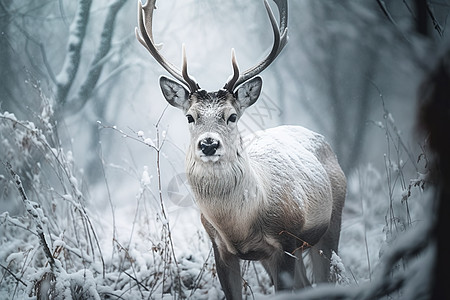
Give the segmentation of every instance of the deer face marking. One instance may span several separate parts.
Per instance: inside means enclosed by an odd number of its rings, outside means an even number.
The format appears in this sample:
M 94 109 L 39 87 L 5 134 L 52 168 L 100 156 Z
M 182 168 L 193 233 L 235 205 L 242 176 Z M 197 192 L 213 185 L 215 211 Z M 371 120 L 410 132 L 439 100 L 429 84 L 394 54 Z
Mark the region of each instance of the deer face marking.
M 240 142 L 239 133 L 237 127 L 237 123 L 246 108 L 255 103 L 260 94 L 262 86 L 262 81 L 260 77 L 256 77 L 246 82 L 236 89 L 234 93 L 224 90 L 220 90 L 216 92 L 207 92 L 203 90 L 198 90 L 192 93 L 188 92 L 183 85 L 165 77 L 160 77 L 160 85 L 164 96 L 170 104 L 182 110 L 186 116 L 191 136 L 191 145 L 190 151 L 194 152 L 197 159 L 205 163 L 210 162 L 214 163 L 220 160 L 232 160 L 238 155 Z

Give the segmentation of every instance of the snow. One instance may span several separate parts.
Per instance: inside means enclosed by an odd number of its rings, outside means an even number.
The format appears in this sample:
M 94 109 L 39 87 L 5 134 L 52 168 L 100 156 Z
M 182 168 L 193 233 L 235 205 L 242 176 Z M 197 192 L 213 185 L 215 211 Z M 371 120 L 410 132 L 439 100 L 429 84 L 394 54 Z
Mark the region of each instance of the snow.
M 348 285 L 350 284 L 350 280 L 347 274 L 346 275 L 346 270 L 341 258 L 337 255 L 335 251 L 332 251 L 331 261 L 330 270 L 331 276 L 335 278 L 337 283 L 340 285 Z
M 148 172 L 148 167 L 146 166 L 144 166 L 144 170 L 142 174 L 141 181 L 141 185 L 145 187 L 145 186 L 149 186 L 151 182 L 151 180 L 150 182 L 151 177 Z
M 156 146 L 152 139 L 150 138 L 145 138 L 144 141 L 144 143 L 150 146 L 151 147 L 156 148 Z
M 0 250 L 0 259 L 16 274 L 23 274 L 21 278 L 28 283 L 26 288 L 21 283 L 17 294 L 24 297 L 33 293 L 33 286 L 54 288 L 55 292 L 68 298 L 75 296 L 71 292 L 76 286 L 90 299 L 100 299 L 108 293 L 128 298 L 146 298 L 152 295 L 157 298 L 173 298 L 168 293 L 175 292 L 173 280 L 179 275 L 188 295 L 194 299 L 217 299 L 223 296 L 214 266 L 211 244 L 201 224 L 199 211 L 195 206 L 180 207 L 168 201 L 165 189 L 162 196 L 167 218 L 161 211 L 154 165 L 148 163 L 140 166 L 133 183 L 123 178 L 111 185 L 111 203 L 104 202 L 105 190 L 101 185 L 89 197 L 81 190 L 81 175 L 75 172 L 76 161 L 72 152 L 58 147 L 48 147 L 46 135 L 33 122 L 22 122 L 9 113 L 2 113 L 11 122 L 20 122 L 25 126 L 15 134 L 21 139 L 28 135 L 40 137 L 31 139 L 30 149 L 37 147 L 43 149 L 46 160 L 40 162 L 38 172 L 44 171 L 49 160 L 54 166 L 61 166 L 64 176 L 58 180 L 66 185 L 62 189 L 60 185 L 50 186 L 43 174 L 33 174 L 34 182 L 45 189 L 29 194 L 34 197 L 38 196 L 43 205 L 30 201 L 23 202 L 33 218 L 11 217 L 7 211 L 0 215 L 3 246 Z M 402 237 L 403 229 L 397 233 L 393 232 L 386 223 L 387 198 L 385 188 L 385 177 L 371 165 L 359 168 L 358 172 L 348 175 L 348 193 L 344 214 L 339 251 L 331 256 L 331 273 L 336 278 L 338 287 L 317 287 L 301 292 L 319 298 L 328 292 L 350 295 L 367 295 L 374 290 L 367 287 L 373 284 L 385 284 L 379 277 L 379 269 L 383 270 L 383 258 L 388 256 L 396 246 L 396 237 Z M 273 294 L 273 287 L 261 264 L 242 262 L 243 276 L 248 285 L 245 293 L 249 296 L 260 297 Z M 403 217 L 398 210 L 402 208 L 404 198 L 416 206 L 412 220 L 424 220 L 428 210 L 419 206 L 416 200 L 415 183 L 427 180 L 427 172 L 418 172 L 411 181 L 412 187 L 406 189 L 401 187 L 393 191 L 398 200 L 396 215 L 400 221 Z M 36 233 L 44 234 L 55 259 L 54 281 L 43 280 L 51 270 L 49 266 L 45 267 L 45 261 Z M 260 131 L 248 146 L 248 150 L 258 154 L 268 144 Z M 433 251 L 428 249 L 420 260 L 413 260 L 407 270 L 419 270 L 433 259 Z M 313 150 L 320 137 L 303 128 L 303 134 L 310 137 L 302 142 L 302 147 Z M 11 276 L 5 275 L 4 287 L 0 288 L 0 297 L 10 294 L 17 281 Z M 417 238 L 416 228 L 401 225 L 412 233 L 407 238 L 399 240 L 400 245 L 411 243 Z M 103 167 L 110 172 L 130 172 L 121 164 L 108 163 Z M 412 281 L 416 283 L 427 280 L 427 272 L 415 271 Z M 407 162 L 400 160 L 400 168 L 391 162 L 387 167 L 401 173 Z M 144 131 L 137 131 L 137 137 L 143 139 L 144 143 L 154 145 L 153 141 L 145 136 Z M 85 206 L 85 196 L 96 200 Z M 165 291 L 162 290 L 162 276 L 157 274 L 165 274 Z M 68 211 L 76 217 L 70 221 L 66 221 Z M 275 136 L 290 140 L 285 136 L 275 130 Z M 407 288 L 404 295 L 418 295 Z M 147 289 L 157 282 L 153 291 Z M 84 237 L 87 229 L 90 240 Z M 169 138 L 168 132 L 164 132 L 164 138 Z M 19 177 L 13 177 L 17 182 L 21 182 Z M 71 222 L 77 226 L 71 230 Z M 98 247 L 95 241 L 97 236 L 99 241 Z M 175 257 L 179 265 L 174 264 Z M 44 202 L 55 197 L 51 202 Z
M 4 113 L 0 114 L 0 118 L 1 117 L 12 120 L 13 121 L 17 121 L 17 119 L 13 113 L 10 113 L 6 111 Z
M 12 179 L 8 174 L 0 174 L 0 196 L 10 198 L 19 209 L 12 211 L 2 203 L 0 207 L 0 263 L 26 284 L 26 286 L 3 269 L 0 278 L 0 299 L 23 299 L 36 298 L 36 287 L 51 288 L 51 279 L 43 280 L 52 271 L 42 250 L 42 241 L 38 240 L 36 223 L 40 223 L 48 245 L 55 258 L 54 282 L 59 298 L 95 299 L 106 298 L 129 299 L 173 299 L 177 297 L 174 281 L 178 271 L 188 299 L 222 299 L 223 295 L 215 268 L 210 241 L 202 226 L 198 209 L 194 206 L 182 207 L 172 203 L 167 195 L 166 185 L 170 178 L 184 170 L 176 161 L 183 161 L 183 150 L 169 151 L 171 145 L 185 149 L 180 140 L 185 131 L 177 130 L 175 123 L 170 122 L 170 131 L 162 130 L 158 146 L 164 144 L 161 154 L 161 178 L 157 177 L 154 157 L 157 140 L 144 136 L 155 119 L 153 113 L 158 110 L 155 98 L 151 112 L 153 118 L 148 123 L 135 125 L 138 129 L 132 137 L 147 145 L 144 152 L 136 152 L 129 135 L 120 131 L 119 139 L 102 137 L 105 155 L 102 159 L 105 175 L 94 185 L 78 169 L 84 162 L 76 153 L 59 146 L 64 143 L 63 130 L 58 134 L 50 130 L 53 111 L 51 106 L 44 105 L 37 120 L 20 120 L 11 112 L 0 112 L 0 173 L 5 161 L 11 161 L 15 170 L 21 176 L 29 201 L 22 202 Z M 421 229 L 430 217 L 427 171 L 406 173 L 411 159 L 390 160 L 388 151 L 385 156 L 386 166 L 393 175 L 392 182 L 399 183 L 404 176 L 405 185 L 397 185 L 389 190 L 385 171 L 370 165 L 361 165 L 356 172 L 348 175 L 348 196 L 345 204 L 339 251 L 331 257 L 332 272 L 337 278 L 337 285 L 319 286 L 303 291 L 304 299 L 351 298 L 369 297 L 391 280 L 405 278 L 406 285 L 400 292 L 389 295 L 389 299 L 411 299 L 426 298 L 431 279 L 430 270 L 435 257 L 435 244 L 423 245 L 424 251 L 394 264 L 391 270 L 385 263 L 391 256 L 429 234 Z M 247 282 L 246 299 L 273 298 L 273 286 L 260 263 L 242 263 L 243 277 Z M 74 52 L 69 52 L 56 79 L 61 86 L 71 82 Z M 262 132 L 256 132 L 252 139 L 248 140 L 248 150 L 263 156 L 269 140 L 258 139 Z M 362 15 L 365 22 L 376 17 L 372 10 L 355 4 L 341 6 L 351 13 Z M 403 117 L 386 112 L 384 121 L 373 122 L 383 133 Z M 326 26 L 335 32 L 344 30 L 348 38 L 356 38 L 356 26 L 337 27 L 338 22 L 328 22 Z M 295 121 L 308 115 L 297 113 L 300 106 L 291 106 L 287 100 L 282 105 L 286 115 L 295 114 Z M 81 37 L 75 33 L 77 18 L 71 25 L 67 45 L 81 44 Z M 301 84 L 309 101 L 320 108 L 324 103 L 314 99 L 317 95 L 308 90 L 309 81 Z M 128 113 L 125 127 L 114 115 L 115 130 L 135 126 Z M 162 215 L 159 194 L 158 179 L 162 180 L 162 196 L 167 218 Z M 107 155 L 125 143 L 131 159 L 123 151 L 117 156 Z M 274 135 L 292 142 L 290 146 L 296 148 L 299 144 L 275 130 Z M 315 62 L 327 58 L 326 50 L 315 53 Z M 293 88 L 286 92 L 286 96 L 299 96 L 299 90 Z M 84 155 L 96 155 L 96 150 L 86 146 Z M 315 144 L 312 139 L 302 147 L 313 149 Z M 210 50 L 206 47 L 200 46 L 199 55 Z M 292 79 L 283 77 L 286 86 L 293 83 Z M 290 294 L 279 297 L 298 298 L 302 296 Z M 305 68 L 305 73 L 315 81 L 314 75 Z M 412 90 L 402 84 L 397 84 L 401 90 Z M 329 117 L 325 110 L 320 112 L 324 119 Z M 136 104 L 137 110 L 143 111 L 144 105 Z M 311 14 L 314 23 L 323 24 L 315 19 L 316 15 Z M 268 79 L 265 84 L 268 91 L 271 84 Z M 327 86 L 325 82 L 320 82 L 320 89 Z M 112 109 L 101 118 L 112 115 Z M 101 121 L 96 121 L 100 128 L 104 128 Z M 210 85 L 216 77 L 208 78 Z M 302 78 L 294 77 L 296 81 L 303 82 Z M 78 298 L 72 293 L 79 290 Z M 325 122 L 324 128 L 333 126 Z M 407 221 L 409 212 L 412 223 Z M 165 128 L 163 119 L 160 128 Z M 274 117 L 273 123 L 280 121 Z M 170 143 L 160 143 L 167 139 Z M 255 29 L 257 23 L 251 22 Z

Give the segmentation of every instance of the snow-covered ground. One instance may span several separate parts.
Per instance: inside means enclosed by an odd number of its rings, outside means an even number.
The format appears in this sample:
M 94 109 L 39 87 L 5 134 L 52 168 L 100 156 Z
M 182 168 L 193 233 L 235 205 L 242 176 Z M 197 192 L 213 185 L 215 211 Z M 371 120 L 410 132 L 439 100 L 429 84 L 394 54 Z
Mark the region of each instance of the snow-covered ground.
M 170 172 L 164 166 L 160 171 L 175 175 L 159 176 L 157 167 L 139 166 L 134 170 L 128 170 L 111 162 L 104 162 L 105 177 L 94 186 L 89 186 L 77 169 L 71 152 L 54 145 L 52 128 L 45 119 L 39 124 L 17 120 L 13 114 L 1 113 L 0 118 L 0 132 L 4 157 L 11 161 L 13 171 L 22 176 L 22 184 L 15 183 L 7 172 L 0 176 L 3 193 L 18 201 L 12 206 L 23 207 L 12 214 L 5 205 L 0 216 L 1 241 L 0 262 L 2 269 L 0 281 L 0 299 L 35 298 L 40 294 L 53 296 L 57 299 L 96 299 L 100 298 L 137 299 L 183 298 L 200 299 L 221 299 L 223 295 L 216 273 L 210 242 L 200 222 L 199 212 L 192 200 L 183 175 Z M 429 200 L 420 187 L 424 176 L 419 173 L 407 171 L 408 166 L 394 155 L 386 155 L 386 169 L 384 173 L 370 165 L 360 166 L 357 171 L 348 175 L 348 193 L 344 212 L 339 252 L 333 259 L 333 266 L 338 273 L 340 286 L 355 289 L 380 280 L 376 274 L 383 259 L 399 236 L 422 228 L 429 218 Z M 269 278 L 260 264 L 253 262 L 242 262 L 243 292 L 251 298 L 274 294 Z M 402 262 L 392 272 L 408 272 L 410 263 Z M 142 132 L 137 132 L 136 137 L 144 147 L 148 147 Z M 389 297 L 402 298 L 404 292 L 395 292 Z M 132 176 L 114 176 L 115 172 L 133 174 Z M 26 198 L 20 197 L 20 188 L 26 192 Z M 157 158 L 153 143 L 149 148 Z M 161 151 L 161 158 L 167 157 Z M 51 254 L 45 253 L 46 247 Z M 433 256 L 423 255 L 427 259 Z

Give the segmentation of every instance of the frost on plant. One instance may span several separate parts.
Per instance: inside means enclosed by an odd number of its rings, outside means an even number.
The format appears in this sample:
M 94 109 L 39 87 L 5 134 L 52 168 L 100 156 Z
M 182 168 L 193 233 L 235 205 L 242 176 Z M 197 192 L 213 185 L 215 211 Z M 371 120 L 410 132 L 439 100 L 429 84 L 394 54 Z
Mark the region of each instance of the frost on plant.
M 7 203 L 0 213 L 1 248 L 0 253 L 1 276 L 0 281 L 0 299 L 18 298 L 83 299 L 119 298 L 128 299 L 147 299 L 169 294 L 182 298 L 189 296 L 205 295 L 205 289 L 219 291 L 220 287 L 215 275 L 208 241 L 204 238 L 197 243 L 202 251 L 192 257 L 189 253 L 175 256 L 169 220 L 163 209 L 161 186 L 155 188 L 154 168 L 144 166 L 137 178 L 139 186 L 135 199 L 135 214 L 125 220 L 133 227 L 130 235 L 124 237 L 115 232 L 111 241 L 103 238 L 104 228 L 100 227 L 106 220 L 92 214 L 89 205 L 98 199 L 92 199 L 79 170 L 72 150 L 61 145 L 57 128 L 52 120 L 50 106 L 34 120 L 20 120 L 13 114 L 6 112 L 0 113 L 0 141 L 1 145 L 0 160 L 0 181 L 5 187 L 0 195 L 2 203 Z M 156 144 L 142 132 L 137 132 L 137 141 L 152 151 L 159 151 L 160 144 Z M 132 137 L 121 131 L 121 136 Z M 110 129 L 119 131 L 116 126 Z
M 336 251 L 332 251 L 330 266 L 330 275 L 334 280 L 332 281 L 334 281 L 341 285 L 349 285 L 350 281 L 346 273 L 345 267 L 341 259 L 335 252 Z
M 96 283 L 87 276 L 99 272 L 104 274 L 104 266 L 90 271 L 87 263 L 104 265 L 94 226 L 87 211 L 78 173 L 74 166 L 72 153 L 63 149 L 60 145 L 51 120 L 51 107 L 46 107 L 35 122 L 17 119 L 13 114 L 6 112 L 0 114 L 0 139 L 3 150 L 0 155 L 2 177 L 7 184 L 1 199 L 12 209 L 0 215 L 0 224 L 2 235 L 2 251 L 0 251 L 0 261 L 3 268 L 7 272 L 1 279 L 0 298 L 7 294 L 13 298 L 25 295 L 50 298 L 81 298 L 76 296 L 80 291 L 85 295 L 84 299 L 99 299 L 97 291 L 91 289 Z M 76 274 L 84 273 L 82 283 Z

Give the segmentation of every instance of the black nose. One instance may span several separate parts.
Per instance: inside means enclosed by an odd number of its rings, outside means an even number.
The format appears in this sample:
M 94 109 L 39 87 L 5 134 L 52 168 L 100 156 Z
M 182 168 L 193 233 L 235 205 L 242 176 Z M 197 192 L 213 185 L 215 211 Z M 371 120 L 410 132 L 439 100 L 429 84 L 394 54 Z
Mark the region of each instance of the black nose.
M 215 140 L 211 138 L 204 138 L 206 139 L 202 139 L 199 143 L 199 147 L 206 156 L 210 156 L 214 155 L 219 146 L 219 141 Z

